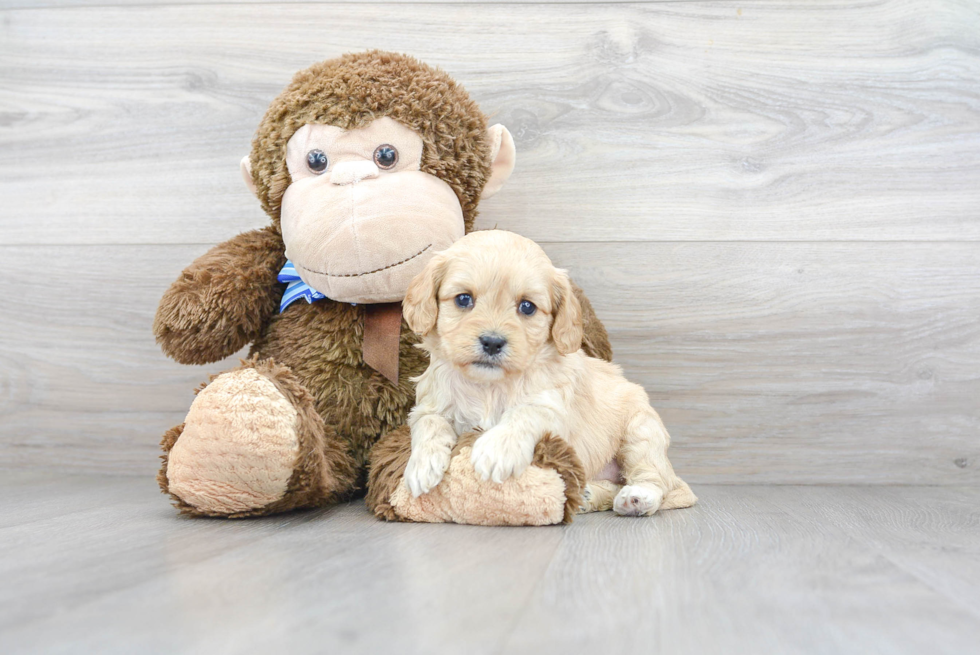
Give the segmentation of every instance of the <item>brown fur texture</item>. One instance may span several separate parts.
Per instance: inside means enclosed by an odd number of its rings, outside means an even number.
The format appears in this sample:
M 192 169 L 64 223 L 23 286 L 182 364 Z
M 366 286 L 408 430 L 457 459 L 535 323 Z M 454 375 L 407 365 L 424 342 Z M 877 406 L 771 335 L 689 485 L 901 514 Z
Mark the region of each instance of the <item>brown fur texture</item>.
M 612 361 L 613 354 L 607 331 L 596 315 L 591 303 L 582 289 L 573 282 L 571 284 L 573 292 L 580 303 L 583 321 L 583 330 L 582 349 L 590 356 L 608 361 Z
M 405 56 L 373 51 L 325 61 L 297 74 L 283 93 L 273 101 L 259 127 L 249 159 L 257 195 L 273 223 L 268 227 L 239 235 L 215 247 L 187 267 L 162 298 L 154 323 L 154 334 L 166 354 L 181 363 L 200 364 L 218 361 L 252 342 L 248 364 L 270 379 L 298 411 L 301 448 L 285 496 L 269 505 L 233 516 L 257 515 L 332 502 L 364 488 L 370 450 L 383 435 L 402 426 L 414 401 L 414 388 L 409 379 L 425 371 L 428 356 L 415 347 L 419 339 L 402 323 L 399 380 L 394 384 L 364 363 L 361 350 L 365 307 L 325 300 L 309 303 L 299 300 L 279 314 L 279 303 L 285 286 L 276 280 L 286 256 L 279 225 L 281 199 L 291 180 L 284 161 L 287 140 L 305 123 L 329 124 L 347 129 L 361 126 L 380 116 L 389 116 L 419 132 L 424 142 L 421 169 L 444 180 L 459 197 L 467 230 L 472 226 L 482 189 L 490 173 L 490 154 L 486 118 L 460 86 L 443 72 Z M 606 333 L 579 290 L 585 316 L 586 347 L 601 357 L 610 354 Z M 164 492 L 170 493 L 166 476 L 168 454 L 181 436 L 182 425 L 163 435 L 163 467 L 158 479 Z M 314 481 L 331 471 L 343 488 L 324 489 Z M 201 514 L 176 497 L 181 511 Z M 377 469 L 378 480 L 388 475 L 383 466 Z
M 389 521 L 403 521 L 390 502 L 392 494 L 401 483 L 406 466 L 411 454 L 411 434 L 408 426 L 404 425 L 388 433 L 371 451 L 366 500 L 367 507 L 379 518 Z
M 577 455 L 567 442 L 560 438 L 549 434 L 536 444 L 532 465 L 541 468 L 550 468 L 556 470 L 561 477 L 565 484 L 565 499 L 563 523 L 571 523 L 583 502 L 583 494 L 586 481 L 583 467 Z
M 183 509 L 179 506 L 184 503 L 178 498 L 170 494 L 167 476 L 167 471 L 169 460 L 169 453 L 180 436 L 185 425 L 182 423 L 165 432 L 161 439 L 161 448 L 163 452 L 160 456 L 162 465 L 157 474 L 156 478 L 162 492 L 171 496 L 179 509 Z
M 358 487 L 364 486 L 369 451 L 380 435 L 403 424 L 414 401 L 414 387 L 408 378 L 422 372 L 428 363 L 425 353 L 414 347 L 418 340 L 403 323 L 399 352 L 399 382 L 394 384 L 363 363 L 361 352 L 365 306 L 353 306 L 324 299 L 311 304 L 298 302 L 273 318 L 265 334 L 253 345 L 252 354 L 261 358 L 270 357 L 287 366 L 300 378 L 313 397 L 315 407 L 327 424 L 333 426 L 348 444 L 359 474 Z
M 159 305 L 153 325 L 153 331 L 164 352 L 179 363 L 200 365 L 214 362 L 229 356 L 259 337 L 278 308 L 284 287 L 277 282 L 277 274 L 286 261 L 282 239 L 275 227 L 269 227 L 244 233 L 214 247 L 187 267 L 165 293 Z

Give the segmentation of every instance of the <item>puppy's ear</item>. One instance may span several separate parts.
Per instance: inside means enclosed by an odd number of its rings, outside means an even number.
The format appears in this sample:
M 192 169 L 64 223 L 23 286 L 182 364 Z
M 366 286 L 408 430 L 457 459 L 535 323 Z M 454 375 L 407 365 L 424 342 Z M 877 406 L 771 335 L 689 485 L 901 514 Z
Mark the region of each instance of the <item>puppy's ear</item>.
M 559 354 L 566 355 L 581 349 L 583 337 L 583 323 L 581 305 L 573 292 L 569 278 L 566 271 L 557 269 L 555 280 L 553 284 L 553 303 L 554 307 L 551 334 Z
M 425 336 L 435 327 L 438 314 L 438 292 L 444 275 L 445 259 L 442 255 L 435 255 L 426 266 L 410 283 L 403 302 L 403 315 L 409 327 L 417 334 Z

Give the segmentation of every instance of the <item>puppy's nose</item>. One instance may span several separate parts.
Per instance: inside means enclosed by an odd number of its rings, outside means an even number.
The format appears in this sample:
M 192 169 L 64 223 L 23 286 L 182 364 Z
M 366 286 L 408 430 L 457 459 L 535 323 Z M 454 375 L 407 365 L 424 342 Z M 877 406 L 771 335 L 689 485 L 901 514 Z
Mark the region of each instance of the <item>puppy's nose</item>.
M 487 355 L 492 356 L 497 355 L 507 343 L 506 339 L 496 334 L 488 334 L 480 336 L 479 340 L 482 345 L 482 349 Z

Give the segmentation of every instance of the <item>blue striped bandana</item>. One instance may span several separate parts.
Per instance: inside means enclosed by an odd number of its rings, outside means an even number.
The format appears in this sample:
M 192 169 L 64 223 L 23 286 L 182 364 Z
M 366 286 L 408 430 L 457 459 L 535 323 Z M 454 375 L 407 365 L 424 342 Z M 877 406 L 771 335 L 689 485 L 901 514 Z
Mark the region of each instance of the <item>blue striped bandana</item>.
M 303 282 L 297 273 L 295 267 L 291 261 L 287 260 L 284 266 L 279 273 L 277 278 L 279 282 L 287 283 L 287 287 L 283 295 L 280 305 L 280 313 L 291 304 L 301 298 L 305 298 L 308 304 L 318 300 L 326 298 L 326 296 Z

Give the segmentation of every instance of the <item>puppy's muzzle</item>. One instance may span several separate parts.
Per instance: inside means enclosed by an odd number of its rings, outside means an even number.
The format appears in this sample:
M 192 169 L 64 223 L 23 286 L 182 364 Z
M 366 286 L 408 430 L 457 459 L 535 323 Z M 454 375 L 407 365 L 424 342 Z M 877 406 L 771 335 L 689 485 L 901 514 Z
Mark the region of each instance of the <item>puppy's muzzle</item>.
M 491 333 L 480 335 L 479 340 L 483 353 L 490 357 L 494 357 L 500 354 L 508 342 L 505 338 L 497 334 Z

